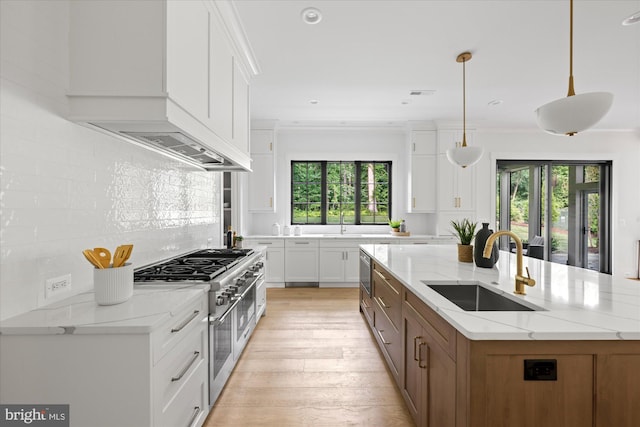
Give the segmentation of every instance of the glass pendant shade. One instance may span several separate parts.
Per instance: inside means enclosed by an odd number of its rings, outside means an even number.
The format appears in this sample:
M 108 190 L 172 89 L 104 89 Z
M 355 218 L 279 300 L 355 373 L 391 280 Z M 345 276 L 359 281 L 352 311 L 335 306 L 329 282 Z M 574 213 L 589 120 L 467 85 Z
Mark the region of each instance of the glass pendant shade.
M 479 161 L 483 154 L 483 150 L 481 147 L 473 146 L 461 146 L 453 148 L 446 150 L 446 155 L 448 159 L 452 164 L 460 166 L 464 168 L 468 167 L 473 165 Z
M 611 107 L 613 100 L 613 94 L 606 92 L 593 92 L 569 96 L 550 102 L 540 107 L 536 110 L 538 126 L 547 132 L 559 135 L 572 135 L 587 129 L 591 127 L 601 120 Z

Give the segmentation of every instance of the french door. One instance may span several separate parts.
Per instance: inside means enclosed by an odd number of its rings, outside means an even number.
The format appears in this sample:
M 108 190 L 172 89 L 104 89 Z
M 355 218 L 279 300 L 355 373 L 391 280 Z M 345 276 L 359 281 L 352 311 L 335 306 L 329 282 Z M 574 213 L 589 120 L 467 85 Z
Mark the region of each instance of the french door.
M 610 212 L 611 162 L 541 161 L 521 161 L 499 160 L 497 164 L 498 190 L 498 206 L 497 211 L 498 229 L 510 229 L 524 241 L 543 240 L 542 258 L 549 261 L 591 269 L 605 273 L 611 273 Z M 501 249 L 508 250 L 514 246 L 507 238 L 502 238 L 500 243 Z

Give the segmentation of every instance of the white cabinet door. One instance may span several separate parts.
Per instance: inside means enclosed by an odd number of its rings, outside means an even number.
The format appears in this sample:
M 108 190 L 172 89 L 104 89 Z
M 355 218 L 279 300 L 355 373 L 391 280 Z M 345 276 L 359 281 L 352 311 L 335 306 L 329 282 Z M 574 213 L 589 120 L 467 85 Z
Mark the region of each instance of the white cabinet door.
M 215 16 L 211 16 L 211 28 L 210 43 L 211 49 L 209 99 L 210 105 L 210 126 L 221 138 L 232 141 L 233 107 L 233 52 L 225 35 L 222 22 Z
M 274 132 L 271 130 L 251 130 L 251 154 L 272 154 L 274 151 Z
M 249 154 L 249 81 L 237 61 L 234 60 L 233 65 L 233 131 L 232 140 L 235 146 L 244 153 Z
M 344 274 L 344 282 L 359 282 L 359 248 L 345 249 Z
M 285 241 L 285 282 L 318 282 L 319 278 L 318 271 L 318 262 L 319 254 L 317 241 L 303 240 L 297 240 L 289 241 Z
M 411 134 L 411 148 L 410 146 L 411 155 L 435 155 L 437 151 L 437 136 L 436 131 L 412 131 Z
M 340 282 L 344 281 L 344 276 L 345 248 L 321 248 L 319 256 L 319 281 L 324 282 Z
M 285 257 L 284 248 L 269 247 L 266 252 L 265 279 L 266 282 L 279 283 L 283 283 L 285 280 Z
M 462 168 L 454 165 L 449 162 L 446 156 L 446 150 L 453 147 L 462 140 L 462 131 L 450 130 L 443 130 L 438 132 L 438 157 L 437 166 L 438 186 L 437 207 L 439 211 L 448 210 L 460 210 L 471 211 L 475 210 L 475 200 L 473 188 L 475 177 L 475 167 Z M 467 143 L 472 145 L 474 140 L 474 133 L 467 130 Z
M 413 213 L 426 212 L 434 212 L 436 208 L 436 156 L 432 155 L 413 155 L 411 158 L 411 184 L 409 212 Z
M 208 88 L 209 76 L 209 13 L 203 1 L 192 1 L 190 2 L 167 2 L 167 32 L 166 36 L 167 50 L 167 94 L 185 109 L 203 121 L 208 119 L 208 92 L 202 89 Z
M 271 212 L 275 212 L 275 175 L 273 155 L 267 154 L 252 154 L 252 171 L 249 175 L 248 186 L 248 211 Z

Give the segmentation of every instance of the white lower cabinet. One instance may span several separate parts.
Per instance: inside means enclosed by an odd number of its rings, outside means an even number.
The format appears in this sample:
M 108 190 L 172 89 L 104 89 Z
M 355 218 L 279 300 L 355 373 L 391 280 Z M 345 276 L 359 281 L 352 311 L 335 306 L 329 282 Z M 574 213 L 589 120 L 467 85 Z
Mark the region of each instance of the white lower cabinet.
M 289 239 L 285 241 L 285 282 L 319 282 L 318 267 L 318 239 L 299 239 Z
M 363 241 L 342 241 L 338 242 L 332 241 L 320 241 L 319 260 L 319 282 L 352 282 L 357 283 L 359 280 L 359 245 L 366 243 Z
M 265 260 L 265 281 L 269 283 L 284 283 L 285 279 L 285 259 L 284 240 L 281 238 L 245 238 L 244 243 L 246 247 L 251 247 L 262 246 L 266 247 Z
M 70 404 L 70 427 L 90 426 L 95 427 L 148 427 L 201 426 L 209 412 L 208 397 L 208 303 L 205 291 L 201 297 L 185 305 L 164 323 L 151 332 L 130 331 L 119 333 L 100 333 L 25 335 L 1 335 L 2 356 L 0 363 L 2 378 L 0 385 L 0 401 L 4 404 Z

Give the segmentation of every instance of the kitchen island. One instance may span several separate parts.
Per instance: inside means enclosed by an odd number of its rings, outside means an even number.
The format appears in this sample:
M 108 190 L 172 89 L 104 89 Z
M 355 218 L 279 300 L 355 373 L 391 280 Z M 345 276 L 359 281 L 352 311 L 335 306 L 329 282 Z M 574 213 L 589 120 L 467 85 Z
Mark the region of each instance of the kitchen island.
M 524 257 L 524 264 L 538 284 L 527 288 L 525 297 L 513 294 L 517 257 L 502 251 L 496 267 L 489 269 L 479 268 L 470 263 L 458 263 L 455 246 L 421 245 L 361 245 L 362 249 L 372 257 L 372 292 L 370 296 L 361 288 L 361 309 L 414 418 L 417 425 L 472 426 L 628 426 L 640 424 L 640 410 L 637 405 L 640 398 L 640 307 L 640 286 L 635 281 Z M 477 284 L 477 283 L 535 310 L 531 311 L 465 311 L 427 285 Z

